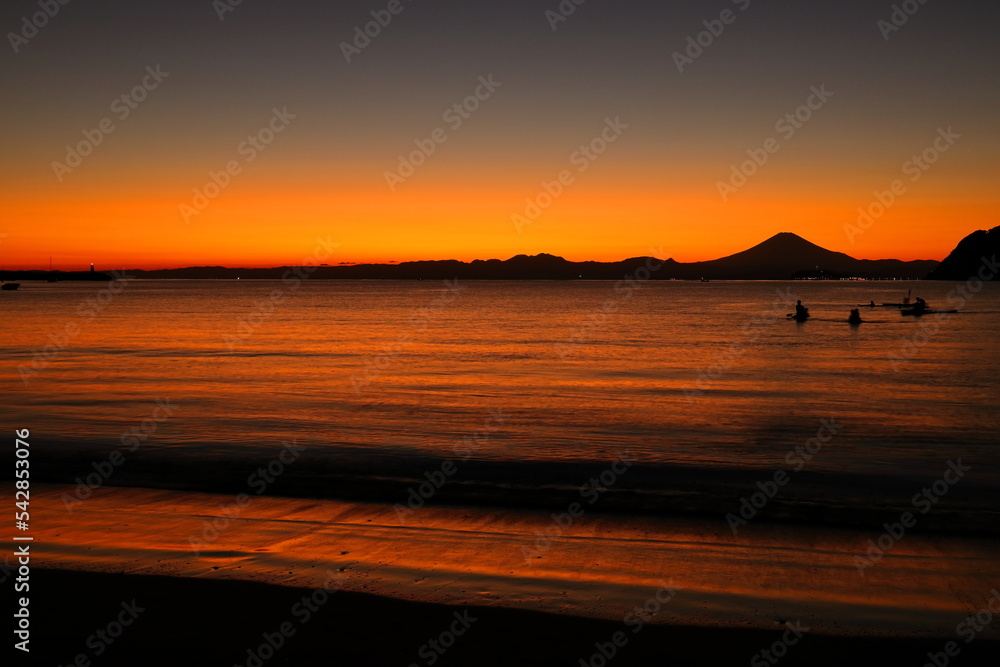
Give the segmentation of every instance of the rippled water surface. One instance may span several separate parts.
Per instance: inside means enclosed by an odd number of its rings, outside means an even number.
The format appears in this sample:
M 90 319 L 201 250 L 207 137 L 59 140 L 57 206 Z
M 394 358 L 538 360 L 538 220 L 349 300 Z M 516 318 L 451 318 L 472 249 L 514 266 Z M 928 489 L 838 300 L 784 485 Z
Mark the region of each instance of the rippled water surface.
M 311 451 L 299 473 L 319 477 L 364 462 L 366 474 L 392 476 L 413 460 L 455 456 L 454 448 L 478 433 L 473 459 L 484 462 L 558 465 L 605 461 L 626 450 L 643 465 L 736 470 L 787 468 L 786 455 L 816 435 L 824 418 L 840 426 L 834 439 L 808 464 L 811 472 L 934 479 L 950 457 L 974 462 L 980 483 L 999 481 L 997 443 L 1000 289 L 990 284 L 946 319 L 903 317 L 896 308 L 861 308 L 865 323 L 853 328 L 845 320 L 856 303 L 899 301 L 910 287 L 934 306 L 945 307 L 955 283 L 658 282 L 632 285 L 609 282 L 467 282 L 307 281 L 296 287 L 277 281 L 131 281 L 112 296 L 105 284 L 29 283 L 0 299 L 6 333 L 0 341 L 6 410 L 15 428 L 28 427 L 55 462 L 77 460 L 122 444 L 124 436 L 153 415 L 159 401 L 169 401 L 173 411 L 142 443 L 138 453 L 168 463 L 193 460 L 217 468 L 254 456 L 268 456 L 293 440 Z M 802 298 L 815 317 L 802 325 L 788 320 L 793 298 Z M 167 485 L 204 473 L 191 466 L 160 481 Z

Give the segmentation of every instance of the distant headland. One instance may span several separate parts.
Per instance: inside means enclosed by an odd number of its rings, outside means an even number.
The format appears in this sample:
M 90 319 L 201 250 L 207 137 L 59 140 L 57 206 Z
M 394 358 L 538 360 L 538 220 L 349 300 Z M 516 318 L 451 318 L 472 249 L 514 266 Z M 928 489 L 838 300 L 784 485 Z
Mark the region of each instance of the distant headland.
M 88 271 L 35 270 L 0 270 L 0 281 L 46 281 L 51 282 L 74 281 L 101 281 L 106 282 L 116 279 L 114 274 L 96 270 L 92 269 Z
M 827 250 L 791 233 L 780 233 L 745 251 L 715 260 L 689 263 L 678 262 L 673 259 L 634 257 L 615 262 L 582 261 L 576 262 L 549 254 L 519 255 L 507 259 L 410 261 L 396 264 L 362 264 L 342 266 L 320 266 L 311 272 L 310 279 L 357 279 L 438 280 L 443 279 L 488 280 L 619 280 L 646 266 L 659 267 L 650 273 L 653 280 L 783 280 L 798 277 L 819 269 L 829 278 L 902 279 L 921 279 L 938 265 L 938 261 L 859 260 L 842 253 Z M 191 267 L 187 268 L 128 272 L 142 279 L 280 279 L 291 267 L 256 269 L 217 267 Z
M 422 279 L 505 280 L 619 280 L 643 267 L 656 266 L 649 277 L 654 280 L 774 280 L 807 279 L 845 280 L 855 279 L 876 280 L 963 279 L 975 273 L 984 256 L 988 258 L 996 253 L 1000 231 L 999 227 L 970 234 L 942 263 L 936 260 L 905 261 L 894 259 L 866 260 L 822 248 L 793 233 L 780 233 L 747 250 L 714 260 L 688 263 L 649 257 L 635 257 L 616 262 L 572 261 L 551 254 L 518 255 L 505 260 L 496 259 L 465 261 L 453 260 L 408 261 L 396 264 L 365 264 L 310 267 L 310 279 L 365 279 L 418 280 Z M 144 279 L 280 279 L 297 266 L 265 268 L 233 268 L 216 266 L 150 270 L 132 269 L 123 272 L 131 277 Z M 0 271 L 0 280 L 115 280 L 114 273 L 77 271 Z

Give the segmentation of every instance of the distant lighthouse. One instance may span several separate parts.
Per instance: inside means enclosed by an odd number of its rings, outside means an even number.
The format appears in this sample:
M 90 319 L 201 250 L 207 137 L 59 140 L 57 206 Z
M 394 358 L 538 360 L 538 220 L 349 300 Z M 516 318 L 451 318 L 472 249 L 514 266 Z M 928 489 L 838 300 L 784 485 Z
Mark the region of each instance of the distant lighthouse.
M 91 263 L 90 266 L 90 272 L 93 273 L 95 272 L 95 268 L 93 263 Z

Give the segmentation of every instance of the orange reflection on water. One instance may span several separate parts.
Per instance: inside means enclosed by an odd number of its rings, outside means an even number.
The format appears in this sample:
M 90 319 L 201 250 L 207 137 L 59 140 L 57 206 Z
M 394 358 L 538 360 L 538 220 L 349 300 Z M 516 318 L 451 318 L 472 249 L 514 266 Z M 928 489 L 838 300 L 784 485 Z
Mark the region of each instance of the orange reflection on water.
M 288 585 L 319 586 L 329 570 L 344 572 L 347 590 L 450 604 L 507 606 L 619 620 L 666 585 L 679 589 L 676 597 L 650 622 L 771 628 L 778 618 L 799 619 L 818 632 L 869 633 L 876 627 L 888 634 L 911 635 L 926 633 L 947 636 L 960 616 L 976 609 L 997 581 L 1000 564 L 985 540 L 909 536 L 861 577 L 851 558 L 863 551 L 867 532 L 758 526 L 734 539 L 726 529 L 695 522 L 586 515 L 551 541 L 537 536 L 557 532 L 546 514 L 462 508 L 430 509 L 401 515 L 387 505 L 256 497 L 237 512 L 229 496 L 105 487 L 71 513 L 63 511 L 60 496 L 71 488 L 39 487 L 39 544 L 47 564 L 72 569 L 252 580 Z

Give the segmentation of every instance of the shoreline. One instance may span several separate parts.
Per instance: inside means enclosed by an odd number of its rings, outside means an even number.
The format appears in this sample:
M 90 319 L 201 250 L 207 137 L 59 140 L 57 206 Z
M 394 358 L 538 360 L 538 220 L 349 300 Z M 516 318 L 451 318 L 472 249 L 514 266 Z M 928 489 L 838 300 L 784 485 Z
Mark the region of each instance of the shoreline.
M 1000 580 L 1000 564 L 993 539 L 908 534 L 860 573 L 856 559 L 878 532 L 751 523 L 734 536 L 725 522 L 620 516 L 590 512 L 557 526 L 551 513 L 462 507 L 427 507 L 402 515 L 389 504 L 259 496 L 245 498 L 224 495 L 104 486 L 70 512 L 60 500 L 72 487 L 41 484 L 33 486 L 34 564 L 39 567 L 97 572 L 250 582 L 305 588 L 321 587 L 328 571 L 342 574 L 344 591 L 431 604 L 517 610 L 621 623 L 624 615 L 666 587 L 678 590 L 649 625 L 769 630 L 784 621 L 802 621 L 814 635 L 949 638 L 962 618 L 981 609 Z
M 931 476 L 914 472 L 888 477 L 869 471 L 798 470 L 777 459 L 774 464 L 740 468 L 676 462 L 638 462 L 600 494 L 598 507 L 602 514 L 669 520 L 689 518 L 707 523 L 741 512 L 752 514 L 755 520 L 794 528 L 798 526 L 881 532 L 884 523 L 898 520 L 901 514 L 932 507 L 912 492 L 927 485 Z M 289 466 L 268 490 L 275 498 L 302 499 L 447 508 L 474 507 L 484 511 L 549 512 L 580 499 L 580 480 L 593 479 L 609 466 L 603 460 L 549 461 L 503 461 L 466 459 L 453 452 L 454 459 L 415 454 L 390 461 L 378 452 L 340 447 L 338 458 L 331 452 L 313 453 L 314 461 L 328 468 L 321 474 Z M 248 478 L 274 458 L 270 451 L 242 452 L 243 459 L 212 468 L 199 467 L 196 453 L 139 450 L 128 454 L 128 467 L 117 471 L 110 487 L 232 495 L 248 490 Z M 921 512 L 913 533 L 932 534 L 948 533 L 957 537 L 982 538 L 1000 535 L 1000 514 L 993 501 L 998 476 L 979 455 L 956 457 L 975 466 L 978 476 L 961 477 L 961 492 L 935 496 L 931 511 Z M 88 490 L 93 479 L 103 485 L 103 477 L 94 471 L 92 461 L 109 461 L 120 454 L 117 448 L 98 443 L 73 451 L 58 442 L 39 439 L 39 455 L 45 473 L 35 481 L 51 485 L 71 485 Z M 437 470 L 452 459 L 462 468 L 460 483 L 448 476 L 428 494 L 418 495 L 416 490 L 428 484 L 427 472 Z M 753 498 L 784 469 L 788 481 L 749 511 L 744 500 Z M 202 445 L 231 455 L 220 442 Z M 952 469 L 943 461 L 936 477 Z
M 747 664 L 760 652 L 783 640 L 785 627 L 776 623 L 774 629 L 713 628 L 648 624 L 638 628 L 618 622 L 515 609 L 480 607 L 461 608 L 346 591 L 332 592 L 323 603 L 316 590 L 253 582 L 138 575 L 103 574 L 40 568 L 34 570 L 32 665 L 42 660 L 68 666 L 82 654 L 96 665 L 230 665 L 241 667 L 272 665 L 442 665 L 559 665 L 602 664 L 595 658 L 602 645 L 607 653 L 615 636 L 620 640 L 609 665 L 642 665 Z M 928 652 L 942 651 L 946 641 L 936 638 L 844 637 L 806 634 L 788 648 L 781 665 L 924 664 Z M 960 665 L 992 665 L 1000 645 L 982 637 L 962 648 Z M 119 637 L 107 643 L 97 633 L 121 616 L 126 607 L 136 613 Z M 451 644 L 443 653 L 431 647 L 430 640 Z M 315 610 L 301 602 L 312 598 Z M 451 628 L 461 633 L 449 638 Z

